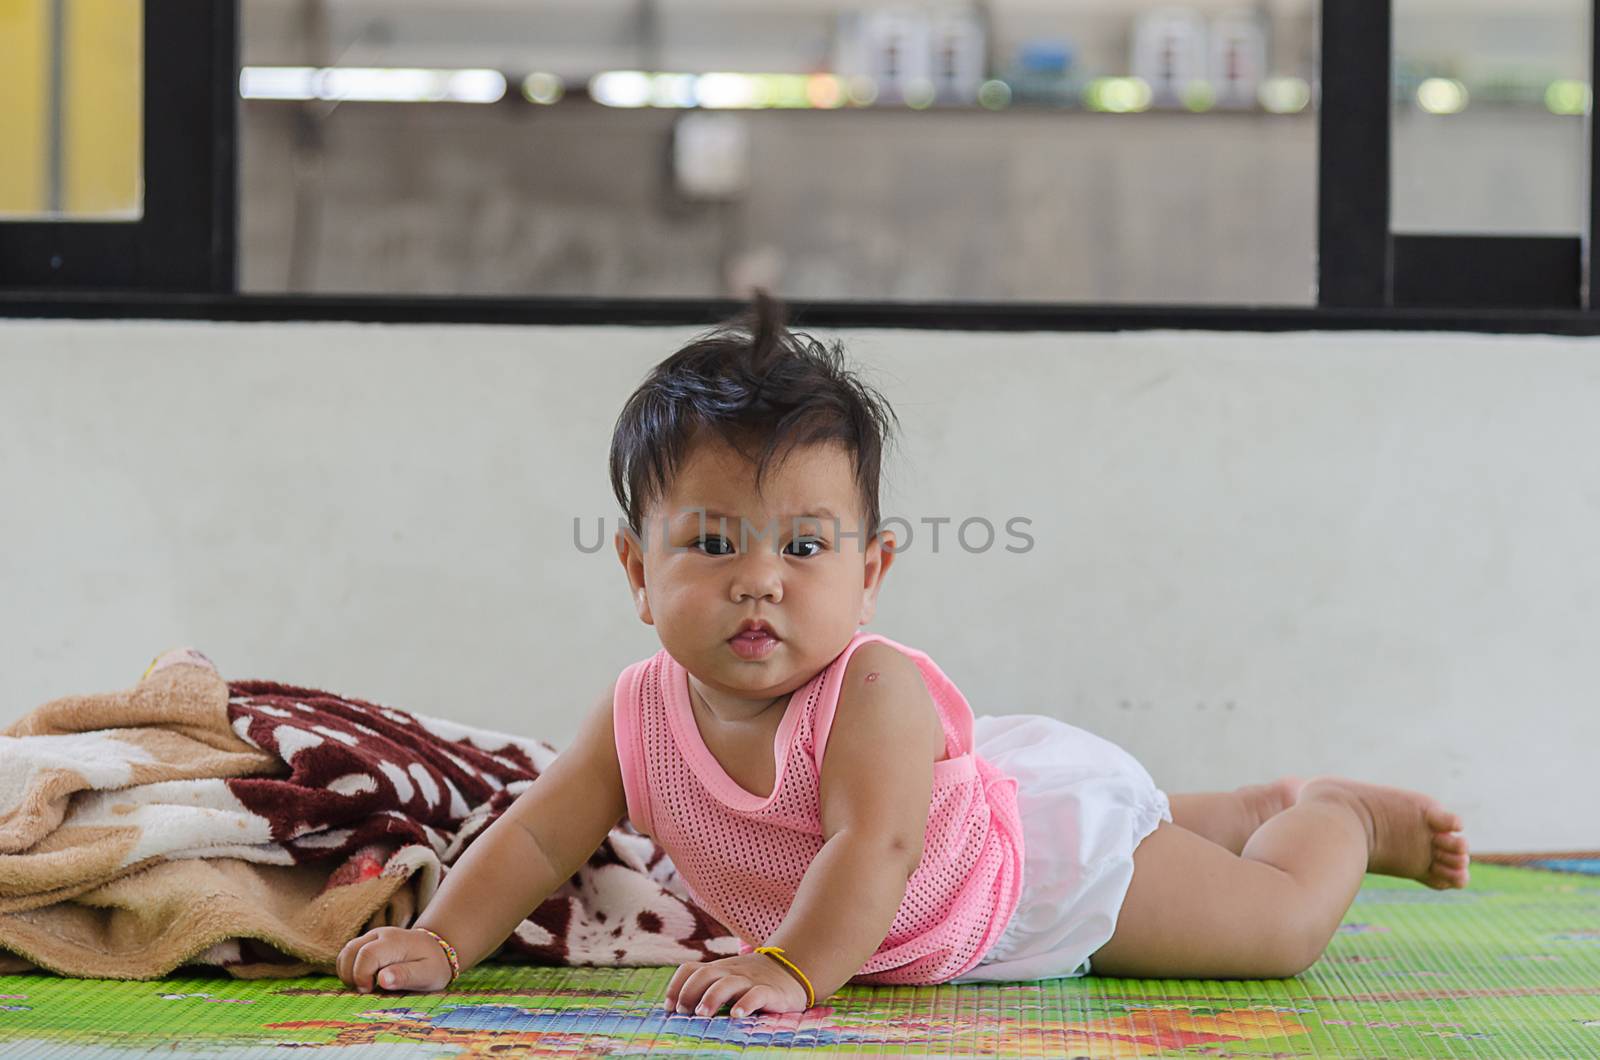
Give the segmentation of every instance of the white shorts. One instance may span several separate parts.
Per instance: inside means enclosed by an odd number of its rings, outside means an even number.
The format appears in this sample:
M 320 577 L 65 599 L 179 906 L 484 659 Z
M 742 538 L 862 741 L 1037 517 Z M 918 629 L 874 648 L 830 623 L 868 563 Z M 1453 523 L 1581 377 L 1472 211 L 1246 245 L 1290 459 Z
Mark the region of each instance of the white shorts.
M 1018 781 L 1018 804 L 1025 840 L 1020 901 L 1002 934 L 976 967 L 951 982 L 1032 980 L 1089 975 L 1089 957 L 1110 939 L 1133 872 L 1133 849 L 1163 820 L 1172 821 L 1168 799 L 1139 762 L 1118 746 L 1087 731 L 1047 716 L 1019 714 L 974 718 L 975 753 Z

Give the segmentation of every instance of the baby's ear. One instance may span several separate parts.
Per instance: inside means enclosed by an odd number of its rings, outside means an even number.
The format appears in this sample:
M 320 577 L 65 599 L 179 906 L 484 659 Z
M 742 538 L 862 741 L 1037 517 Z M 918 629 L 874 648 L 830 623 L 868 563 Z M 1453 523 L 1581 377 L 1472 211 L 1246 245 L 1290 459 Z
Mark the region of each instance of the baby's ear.
M 614 545 L 620 561 L 626 566 L 632 563 L 642 564 L 646 550 L 646 541 L 625 523 L 619 526 L 614 535 Z
M 627 575 L 634 604 L 641 620 L 647 624 L 653 624 L 653 618 L 650 613 L 647 594 L 643 581 L 643 551 L 639 538 L 624 526 L 618 529 L 614 539 L 619 558 Z

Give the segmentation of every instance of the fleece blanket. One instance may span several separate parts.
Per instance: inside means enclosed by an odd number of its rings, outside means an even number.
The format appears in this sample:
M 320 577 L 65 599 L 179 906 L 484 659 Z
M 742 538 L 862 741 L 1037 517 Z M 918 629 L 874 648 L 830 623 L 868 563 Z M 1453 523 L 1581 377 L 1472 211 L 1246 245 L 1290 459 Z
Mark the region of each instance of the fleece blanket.
M 200 651 L 184 647 L 159 656 L 131 690 L 54 699 L 0 732 L 0 972 L 41 968 L 72 976 L 153 979 L 187 963 L 219 966 L 241 979 L 329 972 L 343 943 L 375 925 L 409 925 L 427 904 L 466 846 L 528 788 L 557 753 L 544 741 L 484 730 L 318 690 L 261 680 L 227 681 Z M 692 902 L 665 853 L 623 820 L 581 870 L 518 925 L 496 956 L 545 964 L 660 965 L 736 954 L 738 939 Z

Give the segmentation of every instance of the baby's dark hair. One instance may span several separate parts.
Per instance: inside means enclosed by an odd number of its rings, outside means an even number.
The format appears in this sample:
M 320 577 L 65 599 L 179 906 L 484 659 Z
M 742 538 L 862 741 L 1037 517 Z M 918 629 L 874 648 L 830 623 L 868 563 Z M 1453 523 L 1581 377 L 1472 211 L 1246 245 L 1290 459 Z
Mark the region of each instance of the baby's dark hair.
M 645 510 L 666 494 L 692 443 L 706 431 L 756 463 L 757 490 L 772 459 L 797 447 L 817 443 L 841 443 L 852 455 L 863 521 L 863 546 L 878 531 L 880 471 L 884 449 L 898 421 L 885 398 L 846 367 L 843 348 L 788 329 L 783 303 L 759 290 L 744 314 L 698 337 L 655 366 L 625 404 L 617 420 L 609 455 L 612 489 L 636 538 L 641 532 Z M 754 443 L 762 445 L 758 458 L 751 451 Z

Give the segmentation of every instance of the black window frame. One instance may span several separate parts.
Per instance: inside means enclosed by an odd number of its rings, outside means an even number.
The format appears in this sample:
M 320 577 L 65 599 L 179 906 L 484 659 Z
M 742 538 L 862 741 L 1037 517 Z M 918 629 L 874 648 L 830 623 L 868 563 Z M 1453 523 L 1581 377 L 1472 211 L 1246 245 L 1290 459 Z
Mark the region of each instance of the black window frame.
M 1373 329 L 1600 335 L 1600 308 L 1587 290 L 1593 248 L 1600 244 L 1600 148 L 1589 114 L 1590 215 L 1584 236 L 1544 237 L 1398 233 L 1391 230 L 1392 0 L 1321 0 L 1318 18 L 1317 304 L 1312 306 L 836 301 L 795 300 L 795 320 L 814 327 L 1101 331 L 1159 328 L 1268 331 Z M 236 291 L 239 0 L 145 0 L 145 213 L 139 222 L 0 222 L 0 317 L 200 319 L 222 321 L 327 320 L 409 323 L 468 323 L 686 325 L 722 320 L 741 306 L 736 300 L 446 296 L 252 295 Z M 1594 27 L 1596 0 L 1591 5 L 1591 84 L 1600 58 Z
M 1596 175 L 1592 107 L 1590 117 L 1590 237 L 1396 232 L 1391 218 L 1391 161 L 1393 98 L 1393 16 L 1391 0 L 1322 0 L 1319 41 L 1321 106 L 1319 115 L 1318 308 L 1458 310 L 1492 307 L 1499 311 L 1577 313 L 1594 308 L 1584 287 L 1596 219 Z M 1597 64 L 1593 32 L 1598 0 L 1590 5 L 1591 81 Z
M 144 100 L 142 110 L 143 196 L 141 217 L 131 221 L 36 220 L 0 222 L 0 290 L 10 296 L 0 311 L 12 315 L 26 304 L 32 291 L 67 289 L 86 296 L 156 291 L 232 293 L 236 291 L 238 0 L 143 0 L 142 69 Z

